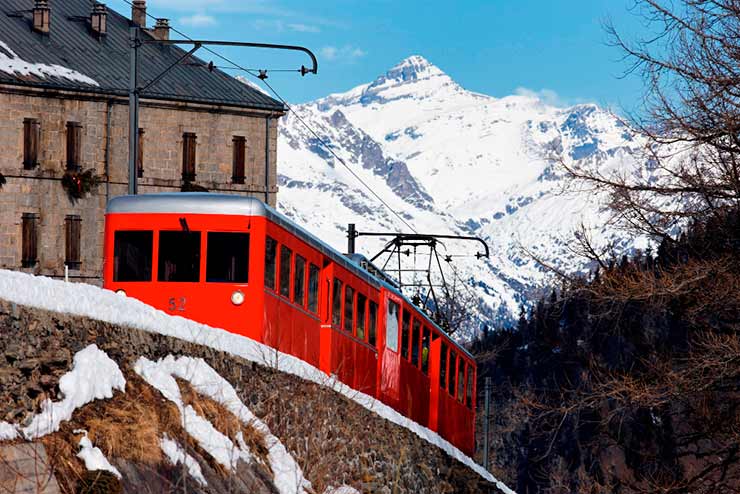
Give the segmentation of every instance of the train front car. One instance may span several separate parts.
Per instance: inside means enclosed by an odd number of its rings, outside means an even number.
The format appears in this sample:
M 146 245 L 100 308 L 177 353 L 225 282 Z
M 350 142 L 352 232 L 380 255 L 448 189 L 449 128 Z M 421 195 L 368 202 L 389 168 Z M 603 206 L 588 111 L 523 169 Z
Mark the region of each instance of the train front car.
M 264 300 L 263 288 L 264 270 L 265 207 L 260 201 L 244 197 L 203 194 L 184 194 L 179 193 L 116 197 L 109 202 L 106 215 L 104 258 L 104 287 L 135 298 L 173 315 L 179 315 L 260 341 Z

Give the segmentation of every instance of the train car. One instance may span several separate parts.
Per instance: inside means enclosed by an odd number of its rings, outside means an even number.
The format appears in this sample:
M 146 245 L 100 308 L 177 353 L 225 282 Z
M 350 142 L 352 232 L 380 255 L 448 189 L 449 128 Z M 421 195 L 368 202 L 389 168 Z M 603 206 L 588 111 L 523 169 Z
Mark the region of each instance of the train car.
M 203 193 L 177 193 L 116 197 L 109 202 L 106 214 L 104 257 L 104 287 L 141 300 L 161 310 L 239 334 L 302 359 L 357 390 L 373 396 L 417 422 L 433 430 L 468 454 L 474 451 L 476 361 L 375 269 L 370 270 L 363 256 L 341 254 L 259 200 L 240 196 Z

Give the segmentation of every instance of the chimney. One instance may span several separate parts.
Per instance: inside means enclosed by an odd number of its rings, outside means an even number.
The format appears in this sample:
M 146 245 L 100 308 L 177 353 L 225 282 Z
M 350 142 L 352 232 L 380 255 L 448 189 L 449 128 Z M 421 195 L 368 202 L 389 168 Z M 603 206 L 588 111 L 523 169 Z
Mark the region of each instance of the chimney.
M 156 39 L 163 40 L 170 40 L 170 28 L 169 19 L 161 18 L 156 19 L 156 24 L 152 34 Z
M 143 28 L 146 27 L 146 0 L 133 0 L 132 9 L 132 21 L 137 25 Z
M 47 34 L 50 32 L 51 12 L 49 5 L 48 0 L 35 0 L 34 7 L 32 10 L 33 22 L 33 29 L 40 33 Z
M 107 10 L 105 5 L 95 1 L 91 15 L 91 26 L 92 30 L 95 35 L 100 36 L 107 34 Z

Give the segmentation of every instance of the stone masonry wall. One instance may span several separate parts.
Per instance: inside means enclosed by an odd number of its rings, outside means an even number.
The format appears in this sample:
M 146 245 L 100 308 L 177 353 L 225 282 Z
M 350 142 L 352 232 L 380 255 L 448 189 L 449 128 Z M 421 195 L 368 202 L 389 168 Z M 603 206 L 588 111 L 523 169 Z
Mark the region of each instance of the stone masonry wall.
M 112 197 L 127 193 L 128 173 L 128 107 L 125 100 L 79 93 L 26 90 L 22 91 L 0 86 L 0 171 L 8 182 L 0 190 L 0 268 L 21 269 L 21 218 L 23 213 L 39 213 L 39 264 L 25 271 L 60 278 L 64 273 L 65 249 L 64 221 L 66 215 L 80 215 L 82 220 L 81 268 L 70 272 L 72 278 L 97 284 L 101 283 L 104 216 L 106 202 Z M 149 101 L 142 103 L 140 127 L 144 129 L 143 148 L 143 177 L 139 179 L 139 193 L 178 192 L 182 184 L 182 138 L 184 131 L 197 134 L 196 183 L 214 192 L 249 195 L 265 199 L 265 153 L 267 114 L 235 108 Z M 66 125 L 70 120 L 82 123 L 81 155 L 82 169 L 92 168 L 103 180 L 95 193 L 72 203 L 60 183 L 66 168 Z M 25 118 L 37 118 L 42 126 L 39 149 L 39 166 L 32 170 L 23 170 L 23 122 Z M 277 118 L 269 118 L 269 203 L 275 205 L 277 189 Z M 246 140 L 245 184 L 232 184 L 232 136 L 244 136 Z

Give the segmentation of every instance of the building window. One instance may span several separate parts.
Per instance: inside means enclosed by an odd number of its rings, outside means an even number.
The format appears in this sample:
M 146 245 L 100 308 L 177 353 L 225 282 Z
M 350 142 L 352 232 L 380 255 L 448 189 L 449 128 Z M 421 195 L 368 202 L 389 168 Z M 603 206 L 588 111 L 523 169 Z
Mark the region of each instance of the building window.
M 38 261 L 38 227 L 39 215 L 34 213 L 23 213 L 22 218 L 22 267 L 27 268 L 35 266 Z
M 139 128 L 138 131 L 137 157 L 137 174 L 139 178 L 143 177 L 144 173 L 144 138 L 145 132 L 143 128 Z
M 196 176 L 196 159 L 197 137 L 195 133 L 187 132 L 183 134 L 183 151 L 182 174 L 182 180 L 187 182 L 194 181 Z
M 37 119 L 31 118 L 26 118 L 24 121 L 23 133 L 24 150 L 23 167 L 28 170 L 35 168 L 38 164 L 38 160 L 40 137 L 40 123 Z
M 67 122 L 66 128 L 67 132 L 66 141 L 67 145 L 66 154 L 66 168 L 70 171 L 79 171 L 81 168 L 81 149 L 82 125 L 78 122 Z
M 234 136 L 232 141 L 233 145 L 233 174 L 232 179 L 234 184 L 245 184 L 245 168 L 246 146 L 246 140 L 244 136 Z
M 65 218 L 65 264 L 71 269 L 79 270 L 81 263 L 81 254 L 80 250 L 81 234 L 81 217 L 77 215 L 67 215 Z

